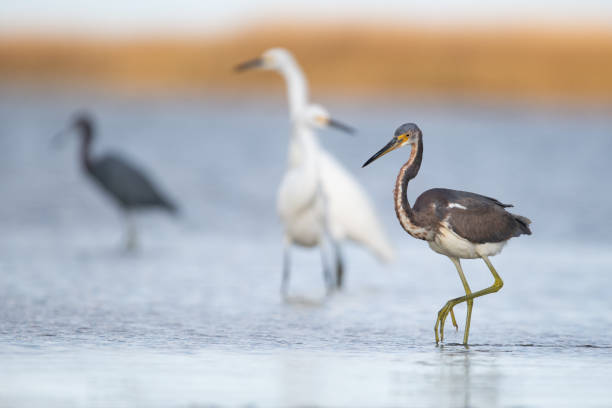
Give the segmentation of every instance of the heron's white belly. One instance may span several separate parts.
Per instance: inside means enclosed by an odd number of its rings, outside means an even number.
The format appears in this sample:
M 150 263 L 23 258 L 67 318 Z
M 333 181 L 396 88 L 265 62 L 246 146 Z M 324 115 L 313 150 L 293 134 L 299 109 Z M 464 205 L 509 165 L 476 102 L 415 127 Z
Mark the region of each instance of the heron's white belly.
M 429 241 L 430 248 L 436 252 L 447 256 L 468 259 L 478 258 L 483 255 L 488 256 L 492 256 L 498 254 L 503 248 L 507 241 L 493 243 L 475 244 L 461 237 L 449 228 L 441 227 L 439 231 L 436 235 L 433 241 Z

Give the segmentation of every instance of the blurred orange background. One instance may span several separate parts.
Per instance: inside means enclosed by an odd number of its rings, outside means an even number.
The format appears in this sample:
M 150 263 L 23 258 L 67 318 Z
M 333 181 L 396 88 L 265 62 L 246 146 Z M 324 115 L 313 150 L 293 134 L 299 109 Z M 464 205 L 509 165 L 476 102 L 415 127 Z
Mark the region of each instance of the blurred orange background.
M 272 87 L 281 93 L 283 84 L 273 75 L 237 76 L 232 70 L 234 65 L 273 46 L 283 46 L 292 50 L 304 68 L 315 92 L 424 94 L 433 96 L 466 95 L 547 100 L 612 101 L 612 32 L 604 29 L 519 28 L 515 27 L 485 28 L 438 27 L 434 28 L 396 29 L 373 25 L 294 24 L 286 25 L 260 23 L 249 27 L 203 35 L 166 35 L 122 37 L 19 35 L 6 35 L 0 38 L 0 82 L 14 84 L 109 87 L 124 92 L 213 91 L 241 92 Z

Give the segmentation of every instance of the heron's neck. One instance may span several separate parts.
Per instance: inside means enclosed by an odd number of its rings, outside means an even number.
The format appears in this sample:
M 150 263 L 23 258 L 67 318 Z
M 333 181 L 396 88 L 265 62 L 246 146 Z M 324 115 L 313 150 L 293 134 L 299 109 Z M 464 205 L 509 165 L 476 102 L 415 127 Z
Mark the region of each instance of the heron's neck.
M 82 165 L 86 170 L 90 170 L 92 165 L 91 149 L 92 139 L 93 141 L 93 136 L 90 131 L 86 133 L 82 134 L 81 139 L 80 156 Z
M 285 80 L 287 88 L 287 93 L 291 118 L 295 121 L 298 116 L 306 107 L 308 100 L 308 83 L 299 65 L 294 61 L 293 61 L 282 68 L 280 71 Z
M 422 140 L 419 138 L 418 142 L 412 148 L 409 160 L 402 166 L 398 175 L 394 192 L 394 198 L 396 214 L 399 221 L 403 228 L 411 235 L 417 238 L 423 239 L 426 232 L 416 219 L 415 215 L 408 201 L 407 192 L 408 182 L 417 176 L 422 160 L 423 149 Z

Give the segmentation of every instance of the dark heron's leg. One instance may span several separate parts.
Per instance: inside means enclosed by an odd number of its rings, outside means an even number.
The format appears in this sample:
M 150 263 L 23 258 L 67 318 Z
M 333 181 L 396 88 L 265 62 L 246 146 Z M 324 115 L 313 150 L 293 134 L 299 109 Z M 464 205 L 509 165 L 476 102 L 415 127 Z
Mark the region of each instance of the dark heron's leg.
M 334 241 L 333 248 L 334 246 L 335 257 L 336 287 L 338 290 L 342 289 L 344 281 L 344 267 L 342 254 L 341 247 L 339 243 Z
M 124 218 L 126 227 L 125 234 L 125 240 L 124 249 L 128 252 L 134 251 L 137 246 L 137 231 L 135 223 L 133 217 L 133 215 L 126 211 L 124 214 Z
M 283 265 L 281 286 L 280 291 L 281 291 L 281 295 L 285 300 L 288 295 L 288 289 L 290 274 L 290 258 L 291 242 L 286 238 L 283 253 Z
M 444 320 L 450 311 L 455 305 L 465 301 L 469 302 L 478 297 L 497 292 L 503 287 L 503 281 L 491 263 L 487 256 L 481 254 L 481 257 L 488 267 L 494 278 L 494 282 L 492 286 L 472 293 L 465 296 L 459 297 L 448 301 L 446 305 L 440 310 L 440 319 Z M 467 345 L 468 335 L 467 337 L 467 331 L 464 337 L 464 345 Z M 470 312 L 469 316 L 471 319 L 471 307 L 468 302 L 468 312 Z M 461 270 L 459 271 L 462 281 L 465 279 Z M 468 331 L 470 326 L 465 326 Z

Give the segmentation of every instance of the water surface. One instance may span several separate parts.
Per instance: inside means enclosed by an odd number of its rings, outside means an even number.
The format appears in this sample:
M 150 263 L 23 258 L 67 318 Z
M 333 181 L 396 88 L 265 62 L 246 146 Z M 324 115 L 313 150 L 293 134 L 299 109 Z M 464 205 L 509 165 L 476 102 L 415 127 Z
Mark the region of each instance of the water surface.
M 572 107 L 557 108 L 450 101 L 444 103 L 376 100 L 323 100 L 334 115 L 360 129 L 354 138 L 328 131 L 321 134 L 322 144 L 335 153 L 371 194 L 383 222 L 399 253 L 393 265 L 381 266 L 367 252 L 349 244 L 345 249 L 349 277 L 345 292 L 326 300 L 324 296 L 319 256 L 315 251 L 295 250 L 290 302 L 283 303 L 279 296 L 282 228 L 275 215 L 275 192 L 283 171 L 289 127 L 282 98 L 178 97 L 151 99 L 94 94 L 60 94 L 7 90 L 0 97 L 0 364 L 0 406 L 178 406 L 244 406 L 603 407 L 612 404 L 607 388 L 612 378 L 612 300 L 609 296 L 612 236 L 607 216 L 612 200 L 608 177 L 612 139 L 612 118 L 604 108 Z M 409 120 L 418 123 L 424 132 L 425 155 L 420 175 L 409 187 L 410 200 L 429 187 L 446 187 L 476 191 L 516 205 L 513 210 L 532 219 L 534 235 L 513 240 L 493 262 L 506 284 L 500 292 L 475 301 L 469 350 L 459 345 L 463 335 L 447 325 L 447 344 L 437 348 L 432 338 L 436 312 L 448 299 L 462 294 L 462 287 L 451 262 L 405 234 L 394 217 L 391 194 L 396 173 L 409 151 L 398 151 L 364 170 L 359 165 L 389 140 L 396 126 Z M 79 171 L 76 137 L 60 150 L 50 148 L 50 137 L 64 126 L 71 111 L 86 106 L 99 118 L 97 151 L 116 149 L 144 168 L 180 203 L 183 216 L 177 220 L 153 213 L 139 220 L 142 241 L 140 251 L 127 255 L 120 250 L 122 220 L 113 206 Z M 490 286 L 492 279 L 483 262 L 464 261 L 464 268 L 473 290 Z M 457 307 L 457 317 L 462 328 L 465 308 Z

